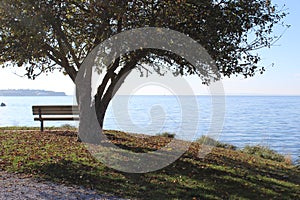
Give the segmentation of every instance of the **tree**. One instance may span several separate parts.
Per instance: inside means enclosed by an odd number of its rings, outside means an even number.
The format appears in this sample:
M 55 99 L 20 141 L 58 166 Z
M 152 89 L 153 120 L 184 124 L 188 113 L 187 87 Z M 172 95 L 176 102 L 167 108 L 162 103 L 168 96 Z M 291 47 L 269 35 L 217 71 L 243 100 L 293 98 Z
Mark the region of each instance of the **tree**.
M 285 11 L 280 10 L 268 0 L 172 0 L 130 0 L 126 1 L 108 0 L 41 0 L 37 1 L 29 0 L 2 0 L 0 4 L 0 65 L 26 67 L 28 77 L 34 79 L 41 73 L 48 73 L 54 70 L 59 70 L 66 74 L 74 81 L 82 63 L 91 50 L 100 43 L 114 35 L 123 31 L 146 26 L 168 28 L 186 34 L 204 47 L 215 61 L 221 76 L 242 75 L 246 77 L 252 76 L 258 72 L 262 73 L 265 69 L 259 65 L 260 58 L 254 50 L 271 46 L 277 39 L 273 32 L 275 25 L 279 25 L 286 15 Z M 170 52 L 153 49 L 142 49 L 125 54 L 118 58 L 109 66 L 102 82 L 99 86 L 95 99 L 98 120 L 102 128 L 105 112 L 113 95 L 113 87 L 123 74 L 135 68 L 142 71 L 142 64 L 150 64 L 155 72 L 160 73 L 162 68 L 168 69 L 175 75 L 184 75 L 197 74 L 207 83 L 204 76 L 186 60 Z

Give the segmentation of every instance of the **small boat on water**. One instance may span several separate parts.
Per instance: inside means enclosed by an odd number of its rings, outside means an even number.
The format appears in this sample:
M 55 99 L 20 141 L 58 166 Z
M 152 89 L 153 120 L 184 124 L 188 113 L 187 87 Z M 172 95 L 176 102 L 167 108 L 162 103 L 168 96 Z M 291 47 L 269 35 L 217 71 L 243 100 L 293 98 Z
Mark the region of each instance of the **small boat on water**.
M 5 107 L 6 105 L 6 104 L 2 102 L 0 105 L 1 107 Z

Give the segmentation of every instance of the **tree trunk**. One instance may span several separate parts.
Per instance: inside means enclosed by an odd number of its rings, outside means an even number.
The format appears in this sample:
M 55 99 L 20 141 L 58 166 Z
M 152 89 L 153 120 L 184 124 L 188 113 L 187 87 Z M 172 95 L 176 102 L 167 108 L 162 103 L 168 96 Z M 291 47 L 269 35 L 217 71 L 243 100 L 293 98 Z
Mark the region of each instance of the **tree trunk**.
M 97 143 L 104 139 L 102 133 L 104 121 L 105 114 L 109 104 L 112 99 L 123 83 L 126 78 L 129 74 L 131 70 L 135 67 L 141 57 L 145 56 L 145 53 L 138 54 L 124 65 L 116 75 L 115 71 L 119 66 L 119 58 L 108 68 L 107 72 L 101 84 L 98 88 L 97 93 L 92 102 L 91 93 L 91 88 L 92 66 L 95 64 L 93 62 L 96 55 L 94 51 L 94 54 L 90 56 L 88 60 L 85 64 L 88 66 L 85 71 L 77 75 L 80 80 L 77 89 L 79 93 L 79 99 L 78 103 L 80 107 L 80 118 L 79 135 L 80 139 L 84 142 L 91 143 Z
M 102 98 L 101 100 L 101 95 L 98 95 L 98 93 L 95 97 L 95 107 L 97 119 L 99 123 L 99 125 L 102 129 L 103 127 L 104 119 L 105 115 L 109 102 L 104 103 Z

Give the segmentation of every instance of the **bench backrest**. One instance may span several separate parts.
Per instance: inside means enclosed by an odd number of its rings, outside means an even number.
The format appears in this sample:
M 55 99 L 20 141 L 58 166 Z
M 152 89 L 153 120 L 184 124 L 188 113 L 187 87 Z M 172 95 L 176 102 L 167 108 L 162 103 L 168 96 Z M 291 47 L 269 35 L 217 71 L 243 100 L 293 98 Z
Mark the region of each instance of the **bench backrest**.
M 45 105 L 41 106 L 32 106 L 33 115 L 40 115 L 38 114 L 45 115 L 79 115 L 79 111 L 78 106 L 74 105 Z

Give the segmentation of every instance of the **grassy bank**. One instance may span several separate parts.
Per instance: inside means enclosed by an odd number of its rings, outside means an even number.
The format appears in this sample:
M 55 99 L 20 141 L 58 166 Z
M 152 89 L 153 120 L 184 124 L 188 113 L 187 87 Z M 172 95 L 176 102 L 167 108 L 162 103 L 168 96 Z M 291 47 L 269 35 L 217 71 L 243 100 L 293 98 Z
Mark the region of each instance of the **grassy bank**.
M 144 174 L 132 174 L 124 173 L 108 168 L 93 158 L 81 143 L 77 142 L 77 137 L 72 130 L 52 130 L 41 133 L 37 130 L 8 130 L 0 129 L 0 169 L 12 172 L 18 172 L 61 183 L 80 185 L 97 190 L 101 193 L 110 193 L 125 198 L 152 199 L 274 199 L 300 199 L 300 171 L 293 166 L 285 163 L 262 158 L 257 155 L 253 155 L 228 148 L 216 148 L 203 159 L 197 157 L 201 145 L 193 143 L 188 151 L 179 159 L 169 166 L 158 171 Z M 105 132 L 113 142 L 124 148 L 137 152 L 142 152 L 157 149 L 171 141 L 170 137 L 156 136 L 140 139 L 125 133 L 114 131 Z

